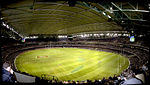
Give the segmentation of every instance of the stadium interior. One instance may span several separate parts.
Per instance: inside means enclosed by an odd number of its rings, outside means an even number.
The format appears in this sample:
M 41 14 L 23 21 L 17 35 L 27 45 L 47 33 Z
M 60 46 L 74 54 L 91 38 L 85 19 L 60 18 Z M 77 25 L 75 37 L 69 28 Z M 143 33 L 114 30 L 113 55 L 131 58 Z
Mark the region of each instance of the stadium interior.
M 144 84 L 148 84 L 149 68 L 149 48 L 150 38 L 149 40 L 150 32 L 150 3 L 146 0 L 142 3 L 138 2 L 116 2 L 111 1 L 111 2 L 103 0 L 99 1 L 83 1 L 73 0 L 63 1 L 55 0 L 57 1 L 45 0 L 4 0 L 1 4 L 0 13 L 1 42 L 0 40 L 1 48 L 1 54 L 2 68 L 5 68 L 10 74 L 8 79 L 6 79 L 5 73 L 2 73 L 2 80 L 5 84 L 6 82 L 19 83 L 31 83 L 64 84 L 88 84 L 111 85 L 123 85 L 129 79 L 125 78 L 132 75 L 137 78 Z M 70 80 L 63 81 L 55 76 L 50 80 L 46 80 L 45 77 L 51 77 L 45 74 L 41 75 L 42 79 L 31 75 L 27 73 L 18 71 L 15 66 L 14 61 L 17 55 L 23 52 L 40 48 L 61 48 L 65 47 L 72 48 L 83 48 L 102 51 L 111 52 L 117 53 L 123 55 L 129 59 L 130 63 L 129 67 L 123 71 L 120 75 L 115 76 L 111 76 L 105 79 L 97 79 L 93 81 L 89 80 L 78 81 Z M 138 84 L 133 82 L 132 82 L 132 84 Z

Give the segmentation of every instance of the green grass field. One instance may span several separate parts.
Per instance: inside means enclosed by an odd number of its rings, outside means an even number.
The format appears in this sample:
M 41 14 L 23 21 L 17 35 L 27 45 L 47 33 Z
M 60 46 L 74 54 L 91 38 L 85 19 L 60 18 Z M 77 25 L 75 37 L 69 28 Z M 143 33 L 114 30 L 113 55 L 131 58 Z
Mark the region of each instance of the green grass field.
M 48 48 L 46 49 L 39 49 L 35 50 L 27 51 L 18 55 L 15 61 L 15 64 L 17 68 L 19 71 L 28 73 L 32 75 L 41 77 L 42 74 L 46 74 L 56 76 L 60 80 L 82 80 L 91 79 L 89 80 L 101 79 L 104 77 L 109 78 L 107 77 L 112 76 L 115 74 L 119 74 L 125 69 L 128 67 L 129 63 L 128 59 L 121 55 L 108 52 L 99 51 L 86 49 L 76 48 Z

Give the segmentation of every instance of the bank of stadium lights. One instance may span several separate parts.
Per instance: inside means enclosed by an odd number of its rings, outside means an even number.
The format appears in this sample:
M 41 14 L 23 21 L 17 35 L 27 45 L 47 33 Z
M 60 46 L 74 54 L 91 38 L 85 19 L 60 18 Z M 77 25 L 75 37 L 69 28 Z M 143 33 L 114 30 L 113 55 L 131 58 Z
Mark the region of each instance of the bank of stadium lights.
M 104 36 L 103 32 L 102 34 L 101 32 L 100 36 Z
M 67 38 L 67 36 L 65 35 L 59 35 L 58 38 Z
M 103 15 L 109 17 L 107 18 L 111 18 L 111 16 L 106 14 L 105 12 L 102 12 Z
M 117 37 L 118 37 L 118 34 L 116 33 L 112 36 Z
M 110 7 L 110 13 L 113 13 L 113 9 L 114 8 Z
M 10 25 L 6 25 L 7 28 L 10 29 L 12 29 L 8 26 Z
M 24 39 L 35 39 L 39 37 L 37 36 L 27 36 L 29 37 L 24 37 Z
M 99 34 L 94 34 L 95 37 L 99 37 Z
M 2 21 L 2 25 L 13 32 L 17 34 L 21 37 L 24 37 L 21 35 L 8 25 L 3 22 Z
M 91 35 L 89 34 L 84 34 L 84 37 L 89 37 Z
M 109 9 L 106 9 L 104 10 L 110 12 L 108 13 L 113 13 L 113 8 L 111 6 Z
M 82 33 L 80 36 L 80 37 L 84 38 L 85 37 Z
M 117 34 L 111 33 L 107 33 L 106 35 L 110 37 L 117 37 Z
M 129 34 L 125 34 L 124 32 L 123 36 L 131 36 Z
M 137 37 L 143 37 L 145 35 L 140 35 Z
M 129 34 L 128 33 L 124 33 L 123 35 L 119 33 L 105 33 L 107 34 L 102 33 L 96 34 L 98 33 L 94 34 L 83 34 L 75 35 L 75 37 L 78 37 L 85 38 L 94 36 L 95 37 L 105 36 L 112 37 L 125 36 L 129 36 Z
M 106 36 L 110 36 L 110 33 L 107 33 Z
M 80 34 L 78 34 L 77 37 L 84 37 Z
M 113 37 L 124 36 L 128 36 L 130 35 L 125 33 L 122 35 L 123 34 L 113 33 L 106 33 L 108 34 L 104 34 L 109 37 Z M 101 34 L 100 33 L 100 35 L 101 35 Z
M 80 34 L 75 36 L 79 37 L 84 38 L 91 36 L 90 35 L 90 34 Z M 91 35 L 92 37 L 92 34 Z
M 99 34 L 82 34 L 79 36 L 84 38 L 87 37 L 92 37 L 90 36 L 98 37 L 102 35 Z
M 107 15 L 108 18 L 111 18 L 111 16 Z
M 118 36 L 121 36 L 123 34 L 118 34 Z
M 106 15 L 106 13 L 104 12 L 101 13 L 104 15 Z
M 2 24 L 3 26 L 7 26 L 6 25 L 3 21 Z

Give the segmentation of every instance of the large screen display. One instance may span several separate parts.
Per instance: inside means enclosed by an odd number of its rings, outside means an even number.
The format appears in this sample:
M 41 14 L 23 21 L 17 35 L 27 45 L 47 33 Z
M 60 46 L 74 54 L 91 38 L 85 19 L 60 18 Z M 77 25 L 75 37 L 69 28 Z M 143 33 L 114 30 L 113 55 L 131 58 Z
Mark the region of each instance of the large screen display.
M 135 41 L 135 37 L 134 36 L 130 36 L 130 42 L 134 42 Z

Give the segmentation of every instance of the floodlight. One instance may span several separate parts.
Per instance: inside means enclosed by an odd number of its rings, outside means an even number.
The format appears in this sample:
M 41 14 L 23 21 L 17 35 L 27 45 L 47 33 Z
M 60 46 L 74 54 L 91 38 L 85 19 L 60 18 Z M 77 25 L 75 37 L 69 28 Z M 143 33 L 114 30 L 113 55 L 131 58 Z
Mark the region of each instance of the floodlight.
M 7 28 L 9 28 L 9 25 L 6 25 Z
M 107 15 L 105 14 L 107 13 L 103 12 L 102 11 L 103 15 Z
M 111 19 L 111 16 L 107 15 L 109 19 L 110 17 Z
M 2 21 L 3 26 L 5 26 L 7 25 L 3 22 Z

